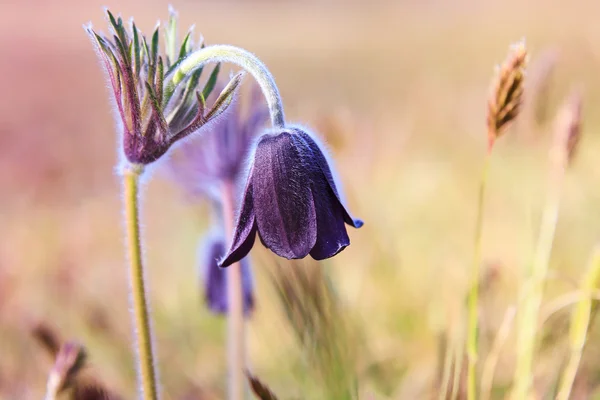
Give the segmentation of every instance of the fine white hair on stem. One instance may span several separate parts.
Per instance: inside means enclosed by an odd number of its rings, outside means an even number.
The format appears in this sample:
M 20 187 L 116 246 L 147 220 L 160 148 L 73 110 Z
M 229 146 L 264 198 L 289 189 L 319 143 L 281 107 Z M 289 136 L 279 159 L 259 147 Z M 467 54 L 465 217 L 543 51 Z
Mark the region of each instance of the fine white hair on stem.
M 252 75 L 259 85 L 267 102 L 273 127 L 282 129 L 285 125 L 283 106 L 280 94 L 272 75 L 264 64 L 253 54 L 243 49 L 234 46 L 226 45 L 212 45 L 191 53 L 167 79 L 170 79 L 175 85 L 181 81 L 187 74 L 209 62 L 226 62 L 235 64 L 241 67 Z

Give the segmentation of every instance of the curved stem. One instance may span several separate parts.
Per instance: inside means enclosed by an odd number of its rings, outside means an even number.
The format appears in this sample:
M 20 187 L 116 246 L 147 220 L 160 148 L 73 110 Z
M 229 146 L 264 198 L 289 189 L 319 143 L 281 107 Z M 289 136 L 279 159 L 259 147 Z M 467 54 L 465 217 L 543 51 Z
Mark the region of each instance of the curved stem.
M 186 59 L 182 61 L 178 68 L 172 72 L 172 81 L 176 86 L 187 74 L 209 62 L 227 62 L 235 64 L 241 67 L 252 75 L 260 86 L 268 105 L 272 124 L 274 128 L 283 128 L 285 125 L 285 121 L 282 100 L 272 75 L 264 64 L 253 54 L 243 49 L 234 46 L 224 45 L 212 45 L 196 51 L 190 54 Z
M 242 282 L 241 263 L 237 262 L 229 266 L 226 271 L 227 275 L 228 332 L 228 350 L 229 400 L 240 400 L 244 398 L 245 387 L 244 383 L 245 379 L 246 360 L 245 331 L 243 309 L 243 289 Z M 227 237 L 233 237 L 233 228 L 235 224 L 235 215 L 234 186 L 232 182 L 224 182 L 222 192 L 222 199 L 225 230 Z
M 135 342 L 137 348 L 138 378 L 144 400 L 156 400 L 158 396 L 156 373 L 152 345 L 151 332 L 142 261 L 139 215 L 139 178 L 143 171 L 143 165 L 129 165 L 124 168 L 123 174 L 124 192 L 124 202 L 130 269 L 130 287 L 133 306 L 133 315 Z
M 478 305 L 480 278 L 481 260 L 481 248 L 483 221 L 484 201 L 490 165 L 492 145 L 490 145 L 487 152 L 482 173 L 479 190 L 475 231 L 474 248 L 474 254 L 471 275 L 471 289 L 468 298 L 467 354 L 468 358 L 467 385 L 467 399 L 472 400 L 476 399 L 477 395 L 476 384 L 476 369 L 478 354 Z

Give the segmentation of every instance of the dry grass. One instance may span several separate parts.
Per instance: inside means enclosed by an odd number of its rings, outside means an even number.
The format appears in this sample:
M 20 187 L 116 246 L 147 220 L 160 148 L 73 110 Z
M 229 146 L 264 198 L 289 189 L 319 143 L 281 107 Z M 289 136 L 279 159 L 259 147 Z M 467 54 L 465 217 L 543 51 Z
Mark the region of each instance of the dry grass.
M 468 285 L 479 168 L 485 150 L 485 110 L 489 79 L 495 65 L 515 38 L 526 37 L 533 71 L 537 56 L 550 48 L 559 50 L 550 93 L 545 100 L 551 116 L 574 83 L 585 89 L 584 134 L 565 182 L 544 303 L 577 288 L 599 233 L 600 165 L 597 161 L 599 114 L 594 112 L 600 101 L 600 31 L 595 20 L 599 7 L 594 1 L 553 2 L 508 0 L 501 2 L 407 2 L 354 5 L 281 3 L 268 8 L 266 2 L 176 3 L 185 26 L 194 22 L 210 43 L 230 43 L 251 49 L 270 66 L 283 94 L 289 119 L 313 125 L 327 136 L 352 211 L 367 222 L 362 230 L 350 231 L 352 246 L 326 264 L 349 316 L 361 326 L 368 358 L 358 361 L 359 392 L 381 399 L 427 398 L 437 377 L 439 334 L 456 328 Z M 132 363 L 118 183 L 113 173 L 116 157 L 112 121 L 101 71 L 81 26 L 90 19 L 103 30 L 102 4 L 135 18 L 146 32 L 158 17 L 166 15 L 167 2 L 150 7 L 131 1 L 113 3 L 61 1 L 52 3 L 2 4 L 0 79 L 5 94 L 0 111 L 0 399 L 41 399 L 52 364 L 28 332 L 31 321 L 43 317 L 68 336 L 84 343 L 99 378 L 125 398 L 133 398 L 134 371 Z M 162 178 L 159 170 L 148 187 L 144 209 L 147 256 L 160 365 L 164 387 L 170 398 L 222 398 L 224 382 L 224 322 L 203 309 L 194 260 L 197 237 L 207 226 L 206 206 L 184 203 L 176 186 Z M 531 257 L 542 205 L 547 156 L 553 127 L 521 119 L 497 145 L 491 166 L 482 247 L 484 275 L 492 277 L 481 294 L 481 356 L 485 360 L 508 307 L 516 303 L 523 267 Z M 257 312 L 249 327 L 252 370 L 283 400 L 317 392 L 263 268 L 270 264 L 261 249 L 252 251 L 257 273 Z M 569 309 L 554 314 L 545 324 L 535 365 L 535 386 L 540 393 L 552 393 L 568 353 Z M 572 391 L 575 399 L 598 396 L 599 333 L 593 322 Z M 493 398 L 502 398 L 512 379 L 514 332 L 510 332 L 498 359 Z

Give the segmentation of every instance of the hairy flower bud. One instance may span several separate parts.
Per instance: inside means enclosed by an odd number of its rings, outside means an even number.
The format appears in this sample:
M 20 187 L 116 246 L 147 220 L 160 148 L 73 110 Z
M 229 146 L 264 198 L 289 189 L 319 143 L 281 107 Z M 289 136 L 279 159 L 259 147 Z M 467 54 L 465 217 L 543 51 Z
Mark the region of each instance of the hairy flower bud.
M 122 130 L 123 154 L 129 162 L 135 164 L 148 164 L 157 160 L 176 142 L 190 135 L 224 111 L 231 101 L 232 97 L 242 78 L 242 74 L 236 75 L 225 88 L 210 109 L 206 108 L 205 100 L 212 91 L 216 82 L 219 71 L 219 64 L 213 71 L 202 90 L 198 90 L 202 68 L 198 69 L 182 79 L 174 80 L 174 72 L 177 65 L 195 49 L 191 36 L 191 31 L 186 35 L 180 46 L 176 46 L 176 15 L 172 11 L 166 34 L 166 54 L 161 54 L 159 48 L 159 30 L 157 26 L 149 42 L 141 33 L 132 20 L 130 32 L 126 30 L 120 17 L 116 18 L 107 10 L 112 37 L 99 35 L 89 27 L 85 28 L 96 46 L 100 57 L 108 74 Z

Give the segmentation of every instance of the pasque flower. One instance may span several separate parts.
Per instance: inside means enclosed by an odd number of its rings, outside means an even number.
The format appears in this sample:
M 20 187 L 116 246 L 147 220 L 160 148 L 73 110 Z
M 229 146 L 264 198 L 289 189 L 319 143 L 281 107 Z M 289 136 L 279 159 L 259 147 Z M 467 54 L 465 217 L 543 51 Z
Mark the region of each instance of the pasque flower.
M 204 299 L 208 307 L 213 313 L 222 315 L 228 313 L 229 309 L 227 297 L 227 271 L 218 266 L 218 260 L 222 257 L 225 252 L 225 243 L 223 237 L 212 235 L 201 241 L 200 251 L 198 253 L 200 270 L 203 276 L 204 290 Z M 255 303 L 253 289 L 253 281 L 251 267 L 248 258 L 244 258 L 240 263 L 242 282 L 242 297 L 244 313 L 248 316 L 254 308 Z
M 351 217 L 343 203 L 326 157 L 313 137 L 302 128 L 291 126 L 264 134 L 257 143 L 247 181 L 231 247 L 220 262 L 221 267 L 228 266 L 246 256 L 252 248 L 257 234 L 264 245 L 279 256 L 289 259 L 303 258 L 309 254 L 315 259 L 320 260 L 334 256 L 350 244 L 345 224 L 358 228 L 364 225 L 362 221 Z
M 167 25 L 165 54 L 159 54 L 159 28 L 155 30 L 149 43 L 132 21 L 130 32 L 126 30 L 120 17 L 116 19 L 108 10 L 108 17 L 113 33 L 112 37 L 99 35 L 89 27 L 86 29 L 96 46 L 100 57 L 108 74 L 118 114 L 118 121 L 122 128 L 123 152 L 129 162 L 135 164 L 148 164 L 157 160 L 176 142 L 190 135 L 224 111 L 229 104 L 235 91 L 241 80 L 242 74 L 236 75 L 219 95 L 210 109 L 205 105 L 205 100 L 213 90 L 219 71 L 219 65 L 214 69 L 202 90 L 198 90 L 202 67 L 182 79 L 173 80 L 176 68 L 195 48 L 189 31 L 178 47 L 176 41 L 176 17 L 173 11 Z

